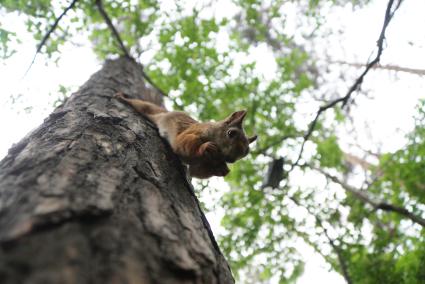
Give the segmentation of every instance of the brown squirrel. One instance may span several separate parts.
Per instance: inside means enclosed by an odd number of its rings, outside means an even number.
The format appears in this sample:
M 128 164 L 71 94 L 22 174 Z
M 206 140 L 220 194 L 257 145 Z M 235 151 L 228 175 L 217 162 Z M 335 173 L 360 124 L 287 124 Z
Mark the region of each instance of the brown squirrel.
M 116 98 L 129 104 L 138 112 L 144 115 L 158 127 L 160 135 L 168 141 L 174 151 L 184 163 L 188 164 L 190 176 L 200 178 L 208 178 L 214 176 L 226 176 L 230 171 L 226 163 L 232 163 L 248 154 L 249 150 L 249 144 L 253 142 L 257 139 L 256 135 L 248 138 L 245 134 L 242 126 L 243 120 L 247 112 L 244 110 L 235 112 L 225 119 L 217 122 L 199 122 L 192 118 L 187 113 L 176 111 L 169 111 L 152 103 L 137 99 L 131 99 L 127 98 L 121 93 L 117 93 Z

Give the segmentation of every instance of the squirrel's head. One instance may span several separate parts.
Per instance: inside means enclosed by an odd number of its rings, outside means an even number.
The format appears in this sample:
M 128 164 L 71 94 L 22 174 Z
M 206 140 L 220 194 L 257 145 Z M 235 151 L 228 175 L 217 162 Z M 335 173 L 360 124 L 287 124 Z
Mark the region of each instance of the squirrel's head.
M 247 137 L 244 131 L 243 126 L 243 121 L 247 113 L 246 109 L 232 113 L 229 117 L 228 117 L 220 122 L 220 147 L 223 154 L 226 162 L 232 163 L 239 159 L 245 157 L 249 152 L 249 144 L 253 142 L 257 139 L 256 135 L 250 136 L 252 137 Z

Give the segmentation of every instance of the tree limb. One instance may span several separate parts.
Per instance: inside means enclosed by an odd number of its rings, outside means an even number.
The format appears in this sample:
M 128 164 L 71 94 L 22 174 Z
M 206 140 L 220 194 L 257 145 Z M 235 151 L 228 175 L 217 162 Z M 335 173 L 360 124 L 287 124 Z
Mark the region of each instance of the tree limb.
M 298 202 L 298 200 L 291 196 L 288 197 L 297 205 L 297 206 L 302 207 L 307 210 L 308 213 L 315 218 L 317 224 L 322 230 L 330 245 L 334 251 L 337 257 L 338 262 L 341 269 L 342 275 L 348 284 L 352 284 L 353 282 L 349 274 L 347 264 L 342 254 L 342 251 L 340 247 L 336 244 L 335 245 L 335 240 L 330 237 L 328 233 L 328 231 L 323 224 L 323 223 L 321 219 L 318 215 L 311 211 L 311 209 L 307 206 L 303 205 Z M 324 258 L 325 258 L 324 254 L 320 253 Z
M 154 88 L 163 96 L 168 97 L 168 93 L 167 95 L 159 86 L 155 84 L 152 80 L 145 72 L 144 70 L 143 72 L 143 78 Z M 175 103 L 177 103 L 176 101 Z
M 372 67 L 372 69 L 380 69 L 399 72 L 403 72 L 412 74 L 420 76 L 425 76 L 425 69 L 420 69 L 404 67 L 391 64 L 383 65 L 377 64 Z M 329 63 L 334 64 L 339 64 L 346 65 L 358 68 L 362 68 L 365 67 L 365 64 L 349 62 L 342 61 L 338 60 L 340 61 L 329 61 Z
M 373 168 L 373 164 L 372 164 L 365 159 L 366 158 L 361 158 L 348 152 L 342 151 L 345 162 L 350 164 L 354 166 L 358 166 L 362 168 L 364 171 L 368 171 L 372 169 Z
M 380 60 L 381 55 L 382 55 L 386 29 L 391 20 L 396 12 L 400 6 L 403 0 L 398 0 L 396 4 L 394 4 L 394 0 L 389 0 L 386 10 L 385 15 L 384 21 L 377 43 L 378 50 L 375 58 L 367 64 L 365 69 L 350 88 L 345 96 L 341 97 L 329 102 L 325 105 L 321 106 L 317 112 L 315 117 L 311 123 L 304 137 L 298 157 L 295 162 L 292 166 L 290 172 L 296 166 L 297 166 L 302 156 L 304 150 L 305 144 L 309 139 L 313 132 L 317 124 L 318 120 L 322 113 L 340 103 L 342 108 L 347 104 L 351 97 L 354 92 L 359 89 L 364 79 L 364 78 L 371 68 L 373 68 Z
M 96 5 L 102 17 L 104 18 L 105 22 L 117 41 L 120 48 L 123 53 L 124 56 L 130 59 L 134 60 L 134 59 L 130 54 L 128 50 L 124 44 L 121 38 L 119 33 L 113 24 L 109 16 L 105 10 L 103 6 L 102 0 L 96 0 Z M 143 78 L 155 89 L 163 96 L 168 97 L 168 96 L 162 89 L 158 87 L 146 73 L 143 69 Z
M 119 34 L 105 10 L 103 5 L 102 0 L 96 0 L 96 2 L 95 2 L 100 14 L 104 18 L 105 22 L 117 41 L 120 48 L 123 53 L 124 56 L 130 59 L 133 59 L 123 42 Z
M 26 76 L 33 65 L 38 54 L 40 53 L 41 49 L 46 43 L 50 36 L 54 31 L 58 25 L 61 19 L 65 16 L 67 12 L 73 8 L 78 0 L 73 0 L 68 7 L 66 7 L 62 13 L 57 17 L 55 21 L 44 36 L 39 44 L 38 44 L 36 52 L 31 62 L 24 75 L 24 77 Z
M 340 185 L 344 189 L 349 192 L 358 199 L 370 205 L 376 210 L 380 209 L 381 210 L 389 212 L 393 212 L 403 216 L 420 225 L 425 228 L 425 220 L 421 217 L 414 214 L 405 208 L 394 205 L 381 200 L 376 200 L 372 198 L 362 191 L 353 187 L 336 177 L 317 167 L 309 165 L 309 167 L 319 172 L 332 181 Z
M 268 149 L 279 144 L 288 139 L 297 138 L 297 135 L 290 134 L 284 135 L 283 135 L 276 140 L 265 146 L 250 152 L 253 155 L 258 155 L 262 154 L 264 155 Z
M 335 244 L 335 242 L 329 235 L 326 228 L 323 225 L 322 227 L 323 231 L 331 246 L 335 252 L 337 256 L 338 262 L 340 266 L 342 273 L 342 274 L 344 278 L 348 284 L 352 284 L 353 283 L 350 276 L 348 272 L 348 268 L 344 258 L 342 254 L 342 251 L 340 247 Z M 318 219 L 317 215 L 316 217 L 316 221 Z

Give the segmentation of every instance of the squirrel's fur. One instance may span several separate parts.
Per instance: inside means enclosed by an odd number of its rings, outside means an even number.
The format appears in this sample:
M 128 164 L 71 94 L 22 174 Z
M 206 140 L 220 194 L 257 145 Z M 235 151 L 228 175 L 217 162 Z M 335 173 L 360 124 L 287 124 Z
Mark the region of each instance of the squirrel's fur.
M 225 176 L 230 172 L 226 162 L 232 163 L 248 154 L 249 150 L 249 144 L 256 140 L 257 136 L 246 137 L 242 126 L 243 120 L 246 114 L 244 110 L 235 112 L 225 119 L 217 122 L 198 122 L 185 113 L 176 111 L 169 111 L 157 105 L 142 100 L 126 98 L 121 92 L 115 96 L 122 101 L 130 105 L 138 112 L 144 115 L 154 123 L 158 127 L 160 135 L 168 141 L 172 149 L 180 158 L 185 163 L 189 165 L 189 171 L 192 177 L 203 178 L 208 178 L 212 176 Z

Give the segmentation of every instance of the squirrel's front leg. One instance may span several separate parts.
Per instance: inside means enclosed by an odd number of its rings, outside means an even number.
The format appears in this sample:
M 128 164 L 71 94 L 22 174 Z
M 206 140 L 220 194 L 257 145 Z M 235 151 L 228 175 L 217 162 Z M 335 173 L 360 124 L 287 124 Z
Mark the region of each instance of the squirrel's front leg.
M 193 164 L 189 166 L 189 171 L 191 176 L 194 177 L 202 179 L 208 178 L 213 176 L 217 176 L 222 177 L 226 176 L 230 171 L 227 165 L 224 161 L 217 160 L 215 161 L 202 162 L 198 164 Z
M 194 134 L 190 134 L 182 133 L 176 137 L 174 144 L 175 145 L 171 145 L 175 153 L 180 156 L 184 162 L 190 164 L 198 162 L 201 160 L 209 160 L 218 154 L 220 150 L 216 144 L 212 142 L 203 142 L 198 135 Z
M 153 115 L 155 114 L 167 112 L 167 110 L 161 107 L 149 102 L 138 99 L 134 99 L 126 98 L 123 93 L 119 92 L 117 93 L 116 93 L 114 97 L 121 101 L 126 103 L 132 107 L 138 112 L 145 115 Z
M 202 144 L 201 145 L 199 148 L 198 153 L 200 157 L 203 157 L 207 159 L 211 159 L 215 157 L 220 151 L 218 145 L 213 142 L 206 142 Z

